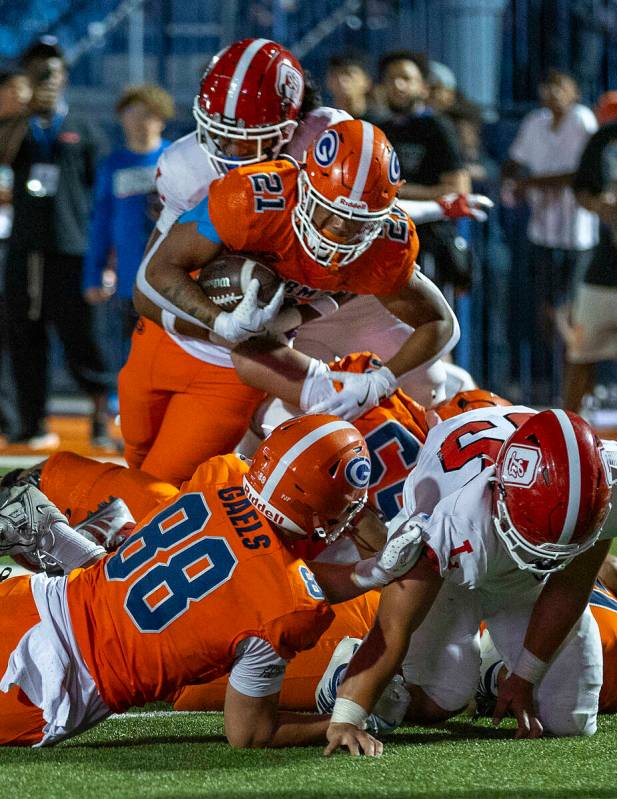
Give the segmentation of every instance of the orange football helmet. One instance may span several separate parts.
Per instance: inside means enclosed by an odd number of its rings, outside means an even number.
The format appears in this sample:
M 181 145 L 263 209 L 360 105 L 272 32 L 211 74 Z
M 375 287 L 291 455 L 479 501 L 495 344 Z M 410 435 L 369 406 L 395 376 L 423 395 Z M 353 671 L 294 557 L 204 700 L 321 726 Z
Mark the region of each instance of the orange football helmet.
M 256 508 L 272 522 L 287 531 L 309 537 L 315 532 L 331 541 L 338 536 L 365 504 L 371 468 L 368 450 L 361 434 L 353 425 L 334 416 L 319 414 L 294 417 L 275 428 L 257 450 L 248 473 L 243 478 L 246 496 Z
M 432 407 L 430 410 L 435 411 L 442 421 L 453 417 L 465 412 L 480 408 L 489 407 L 510 406 L 512 403 L 490 391 L 479 389 L 474 389 L 466 391 L 460 392 Z
M 343 266 L 357 259 L 381 233 L 385 222 L 393 208 L 401 182 L 400 164 L 393 147 L 383 132 L 372 124 L 359 120 L 347 120 L 327 128 L 310 147 L 305 164 L 298 174 L 298 200 L 292 215 L 292 225 L 304 249 L 321 266 Z

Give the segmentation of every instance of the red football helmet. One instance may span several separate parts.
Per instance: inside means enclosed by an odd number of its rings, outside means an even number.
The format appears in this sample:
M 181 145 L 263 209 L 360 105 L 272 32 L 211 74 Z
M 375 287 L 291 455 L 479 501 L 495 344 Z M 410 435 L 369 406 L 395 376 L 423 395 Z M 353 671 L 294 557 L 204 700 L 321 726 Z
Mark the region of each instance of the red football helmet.
M 193 114 L 197 122 L 198 141 L 218 170 L 275 158 L 284 144 L 290 140 L 297 125 L 296 119 L 301 108 L 304 91 L 304 78 L 301 66 L 291 53 L 275 42 L 265 39 L 245 39 L 229 46 L 214 56 L 202 78 L 199 92 L 194 101 Z M 239 142 L 251 142 L 255 145 L 245 156 L 226 151 L 227 147 L 237 148 Z
M 257 509 L 276 525 L 292 533 L 310 536 L 315 532 L 333 541 L 365 505 L 371 468 L 368 450 L 361 434 L 353 425 L 334 416 L 313 414 L 293 418 L 276 427 L 257 450 L 248 473 L 244 477 L 244 487 L 247 497 Z
M 442 421 L 478 408 L 504 406 L 509 406 L 513 404 L 492 392 L 481 389 L 474 389 L 460 392 L 432 407 L 431 410 L 435 411 Z
M 393 208 L 401 182 L 400 166 L 396 153 L 384 133 L 378 128 L 367 122 L 359 120 L 347 120 L 327 128 L 309 148 L 306 163 L 298 174 L 298 201 L 292 216 L 293 227 L 305 251 L 321 266 L 343 266 L 357 259 L 383 230 L 385 222 Z
M 497 458 L 496 467 L 495 528 L 517 565 L 538 575 L 544 575 L 561 569 L 577 555 L 592 547 L 597 541 L 610 508 L 611 491 L 601 442 L 587 423 L 574 413 L 553 409 L 533 415 L 504 443 Z

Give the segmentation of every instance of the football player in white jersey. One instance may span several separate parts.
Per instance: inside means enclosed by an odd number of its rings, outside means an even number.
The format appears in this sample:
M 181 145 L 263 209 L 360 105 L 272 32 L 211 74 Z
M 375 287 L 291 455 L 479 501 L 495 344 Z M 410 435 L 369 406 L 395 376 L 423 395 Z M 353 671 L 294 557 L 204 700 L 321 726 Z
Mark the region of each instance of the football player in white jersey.
M 358 578 L 364 584 L 386 584 L 373 628 L 352 659 L 336 695 L 326 755 L 345 744 L 354 753 L 361 751 L 355 734 L 392 675 L 401 667 L 411 698 L 407 719 L 422 723 L 441 722 L 463 709 L 476 690 L 480 664 L 478 627 L 482 618 L 511 674 L 499 689 L 495 722 L 511 711 L 517 719 L 517 737 L 539 737 L 544 729 L 556 735 L 589 735 L 594 733 L 602 675 L 602 652 L 598 628 L 586 606 L 598 569 L 610 546 L 600 533 L 610 509 L 610 463 L 601 441 L 579 416 L 555 409 L 538 413 L 521 405 L 476 410 L 448 420 L 431 429 L 416 466 L 405 484 L 402 511 L 390 522 L 388 543 L 371 564 L 365 561 Z
M 280 45 L 265 39 L 248 39 L 231 45 L 216 55 L 204 75 L 193 109 L 198 129 L 174 142 L 158 160 L 156 184 L 163 207 L 152 240 L 167 234 L 179 216 L 196 205 L 207 196 L 211 182 L 233 166 L 272 159 L 284 153 L 301 162 L 309 146 L 325 128 L 350 117 L 345 111 L 327 107 L 315 107 L 306 94 L 303 103 L 304 78 L 300 64 Z M 295 347 L 312 356 L 327 361 L 354 351 L 373 350 L 388 360 L 409 336 L 412 329 L 386 311 L 376 299 L 366 296 L 356 298 L 338 310 L 335 303 L 317 305 L 295 339 Z M 471 217 L 481 220 L 486 218 L 485 210 L 493 204 L 487 198 L 473 195 L 450 195 L 435 202 L 401 201 L 401 205 L 417 224 L 449 218 Z M 446 369 L 441 359 L 427 367 L 421 366 L 403 378 L 402 387 L 427 405 L 444 398 Z M 149 290 L 143 269 L 137 286 L 157 305 L 156 295 Z M 269 92 L 260 81 L 269 63 L 269 73 L 278 76 Z M 232 90 L 227 90 L 224 78 L 232 73 Z M 473 388 L 470 378 L 456 390 Z M 281 106 L 281 98 L 289 101 Z

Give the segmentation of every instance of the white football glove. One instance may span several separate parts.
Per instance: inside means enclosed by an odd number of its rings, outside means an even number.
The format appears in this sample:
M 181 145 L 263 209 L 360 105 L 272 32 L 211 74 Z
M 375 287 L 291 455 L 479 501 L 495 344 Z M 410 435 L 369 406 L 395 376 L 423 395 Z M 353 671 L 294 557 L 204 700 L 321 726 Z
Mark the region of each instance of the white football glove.
M 441 206 L 445 218 L 450 219 L 456 219 L 468 217 L 483 222 L 487 219 L 487 211 L 493 207 L 494 203 L 487 197 L 483 195 L 471 194 L 461 194 L 451 193 L 443 196 L 437 199 L 437 203 Z
M 422 528 L 416 516 L 405 521 L 388 539 L 382 549 L 370 558 L 357 562 L 350 579 L 358 586 L 364 589 L 380 588 L 409 572 L 417 562 L 423 549 Z
M 280 285 L 270 302 L 261 309 L 258 304 L 259 281 L 254 278 L 250 282 L 242 300 L 232 312 L 222 312 L 215 318 L 213 328 L 214 333 L 233 345 L 266 332 L 268 327 L 278 314 L 284 299 L 284 284 Z
M 333 401 L 337 395 L 331 377 L 332 374 L 327 364 L 320 360 L 312 358 L 302 387 L 299 405 L 301 410 L 308 411 L 314 406 L 325 401 Z
M 343 390 L 307 409 L 312 413 L 322 413 L 336 415 L 347 421 L 353 421 L 366 411 L 376 406 L 385 398 L 391 395 L 398 387 L 397 379 L 388 367 L 383 366 L 376 370 L 362 373 L 344 372 L 330 372 L 329 380 L 343 383 Z

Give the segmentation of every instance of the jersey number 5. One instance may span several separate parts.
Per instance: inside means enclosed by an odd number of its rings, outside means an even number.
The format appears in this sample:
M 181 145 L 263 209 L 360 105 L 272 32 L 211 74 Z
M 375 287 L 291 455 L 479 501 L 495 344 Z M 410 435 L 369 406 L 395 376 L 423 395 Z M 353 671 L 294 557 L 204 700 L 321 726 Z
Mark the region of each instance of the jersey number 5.
M 195 539 L 195 534 L 203 530 L 210 516 L 210 511 L 201 492 L 182 495 L 176 502 L 161 511 L 127 540 L 107 562 L 105 568 L 107 580 L 129 582 L 139 569 L 140 575 L 128 590 L 125 601 L 125 609 L 139 630 L 148 633 L 160 632 L 186 611 L 192 601 L 198 601 L 230 579 L 237 564 L 237 559 L 226 540 L 220 537 L 202 537 Z M 157 554 L 173 547 L 177 551 L 163 563 Z

